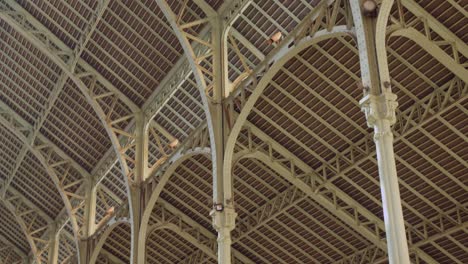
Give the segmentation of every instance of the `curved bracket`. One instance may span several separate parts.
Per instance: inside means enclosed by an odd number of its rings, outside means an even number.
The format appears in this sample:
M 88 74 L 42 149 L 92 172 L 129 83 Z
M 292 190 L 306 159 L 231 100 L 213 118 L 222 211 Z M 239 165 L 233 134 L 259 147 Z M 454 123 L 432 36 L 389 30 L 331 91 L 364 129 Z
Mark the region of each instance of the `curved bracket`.
M 168 222 L 163 222 L 165 223 L 158 223 L 153 225 L 149 227 L 147 236 L 150 237 L 151 233 L 155 232 L 159 230 L 166 229 L 170 230 L 174 232 L 186 240 L 190 243 L 198 248 L 204 253 L 209 256 L 215 259 L 217 258 L 216 251 L 212 248 L 200 243 L 197 239 L 197 238 L 186 232 L 178 226 L 176 224 Z M 217 241 L 213 241 L 213 245 L 215 245 Z
M 112 232 L 118 225 L 125 224 L 131 225 L 128 221 L 124 220 L 119 220 L 112 223 L 109 223 L 108 227 L 103 232 L 99 238 L 99 239 L 95 245 L 94 244 L 94 249 L 91 255 L 90 259 L 89 264 L 95 264 L 99 255 L 100 252 L 107 239 Z
M 380 80 L 382 84 L 386 82 L 390 83 L 390 76 L 388 66 L 388 60 L 386 48 L 386 38 L 387 34 L 386 33 L 388 20 L 390 15 L 394 0 L 387 0 L 382 2 L 379 9 L 379 13 L 377 18 L 375 38 L 377 61 L 379 70 Z
M 25 133 L 31 133 L 32 128 L 22 120 L 16 118 L 14 114 L 7 106 L 0 104 L 0 106 L 4 111 L 0 117 L 0 123 L 18 137 L 19 139 L 27 148 L 39 161 L 53 182 L 60 194 L 71 222 L 76 243 L 78 243 L 80 235 L 80 229 L 77 218 L 77 212 L 83 209 L 84 205 L 85 197 L 73 191 L 79 190 L 79 186 L 83 183 L 85 179 L 75 179 L 71 176 L 71 171 L 76 167 L 72 160 L 65 159 L 58 149 L 48 141 L 41 138 L 37 138 L 36 142 L 30 142 Z
M 241 130 L 256 102 L 263 92 L 263 91 L 271 80 L 281 69 L 284 64 L 303 50 L 321 41 L 335 37 L 347 35 L 354 35 L 354 32 L 345 26 L 337 26 L 332 31 L 324 30 L 319 31 L 312 37 L 306 37 L 294 46 L 285 49 L 277 59 L 272 64 L 272 65 L 264 75 L 255 88 L 239 114 L 228 138 L 225 149 L 225 161 L 223 169 L 223 174 L 226 178 L 225 182 L 228 183 L 232 182 L 232 165 L 234 157 L 234 149 L 236 142 Z
M 144 211 L 141 219 L 140 232 L 138 244 L 138 256 L 145 256 L 147 234 L 148 232 L 148 225 L 151 214 L 156 203 L 162 191 L 172 175 L 177 168 L 186 160 L 194 156 L 199 155 L 209 155 L 211 151 L 209 148 L 196 148 L 192 150 L 189 150 L 185 153 L 176 153 L 171 159 L 167 161 L 167 164 L 171 164 L 167 168 L 159 178 L 158 182 L 155 188 L 151 190 L 151 195 L 146 203 L 146 207 Z
M 27 210 L 21 209 L 21 200 L 16 207 L 11 201 L 16 200 L 14 196 L 12 199 L 7 199 L 1 201 L 14 217 L 16 221 L 22 230 L 31 248 L 31 251 L 34 256 L 35 261 L 38 263 L 42 263 L 42 251 L 47 249 L 47 244 L 39 237 L 33 235 L 46 231 L 49 226 L 42 227 L 37 230 L 29 230 L 28 228 L 30 225 L 26 223 L 22 216 L 29 214 L 36 213 L 32 210 Z M 44 244 L 40 249 L 38 244 Z
M 432 56 L 449 70 L 451 71 L 461 80 L 466 83 L 468 83 L 468 70 L 458 63 L 443 50 L 433 42 L 431 41 L 424 35 L 415 29 L 413 28 L 404 28 L 392 32 L 389 37 L 401 36 L 411 40 L 418 45 Z

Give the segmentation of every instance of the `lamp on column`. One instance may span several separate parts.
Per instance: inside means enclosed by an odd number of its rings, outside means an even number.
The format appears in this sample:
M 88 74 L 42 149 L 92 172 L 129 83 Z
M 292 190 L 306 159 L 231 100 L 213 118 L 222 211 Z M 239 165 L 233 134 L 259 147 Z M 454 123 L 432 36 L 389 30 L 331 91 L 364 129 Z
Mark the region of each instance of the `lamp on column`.
M 179 144 L 179 143 L 178 139 L 173 140 L 172 142 L 170 142 L 169 146 L 171 149 L 175 149 Z
M 215 211 L 222 212 L 224 209 L 224 207 L 222 203 L 215 203 L 213 206 L 215 210 Z
M 373 0 L 365 0 L 362 5 L 363 15 L 369 17 L 376 17 L 378 13 L 378 8 L 377 3 Z

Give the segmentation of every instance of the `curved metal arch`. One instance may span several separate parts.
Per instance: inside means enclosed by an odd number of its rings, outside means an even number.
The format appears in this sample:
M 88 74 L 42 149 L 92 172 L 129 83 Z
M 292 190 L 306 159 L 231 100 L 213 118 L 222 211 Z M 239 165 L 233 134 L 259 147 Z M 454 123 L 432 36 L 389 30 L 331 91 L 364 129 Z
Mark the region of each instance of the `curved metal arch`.
M 242 109 L 228 137 L 225 149 L 225 160 L 223 169 L 223 173 L 226 178 L 225 182 L 229 183 L 232 182 L 232 166 L 234 158 L 234 148 L 238 137 L 247 118 L 263 91 L 271 80 L 280 70 L 285 63 L 302 51 L 316 43 L 328 39 L 340 36 L 350 35 L 354 35 L 354 31 L 349 29 L 345 26 L 336 26 L 332 31 L 324 30 L 319 31 L 312 37 L 307 37 L 303 39 L 295 46 L 287 48 L 282 54 L 282 56 L 277 59 L 269 70 L 265 73 L 253 92 Z
M 126 220 L 118 220 L 114 222 L 108 225 L 108 226 L 103 233 L 94 247 L 94 249 L 91 255 L 90 259 L 89 264 L 95 264 L 103 246 L 105 243 L 107 239 L 115 228 L 120 225 L 124 225 L 126 224 L 130 226 L 131 226 L 131 223 Z
M 389 38 L 398 36 L 406 38 L 414 42 L 432 56 L 454 74 L 464 82 L 468 84 L 468 70 L 467 70 L 453 59 L 443 50 L 438 46 L 432 42 L 425 36 L 420 32 L 413 28 L 405 28 L 396 30 L 390 33 Z
M 9 130 L 18 137 L 18 138 L 39 161 L 51 179 L 58 191 L 64 204 L 72 226 L 77 250 L 79 249 L 79 230 L 80 230 L 74 211 L 81 208 L 81 202 L 75 207 L 73 207 L 71 200 L 75 199 L 84 201 L 84 197 L 80 197 L 78 194 L 67 192 L 66 189 L 80 184 L 86 180 L 82 179 L 71 182 L 67 181 L 67 175 L 71 167 L 74 167 L 72 161 L 64 159 L 62 156 L 60 161 L 51 160 L 51 155 L 55 153 L 55 146 L 48 142 L 44 142 L 40 144 L 35 144 L 35 142 L 31 142 L 23 132 L 24 131 L 31 131 L 32 129 L 29 124 L 27 124 L 22 120 L 16 120 L 10 116 L 8 120 L 3 117 L 0 117 L 0 122 Z M 62 180 L 55 171 L 55 168 L 59 168 L 60 167 L 65 171 Z M 6 106 L 2 103 L 0 105 L 8 110 Z M 3 113 L 9 115 L 13 115 L 10 113 Z
M 217 112 L 221 111 L 219 102 L 214 106 L 217 108 L 210 109 L 214 107 L 210 103 L 209 99 L 220 101 L 223 95 L 217 95 L 218 91 L 214 91 L 214 98 L 208 98 L 209 90 L 213 88 L 213 85 L 221 80 L 224 71 L 220 68 L 226 64 L 221 62 L 221 56 L 214 53 L 226 52 L 225 49 L 220 49 L 224 42 L 220 41 L 224 38 L 223 33 L 220 28 L 222 22 L 217 12 L 210 7 L 204 0 L 193 0 L 202 9 L 206 16 L 206 18 L 188 22 L 185 24 L 181 24 L 181 18 L 186 8 L 187 0 L 176 15 L 166 0 L 155 0 L 167 19 L 179 41 L 183 49 L 193 73 L 201 96 L 203 109 L 206 117 L 211 149 L 212 163 L 213 171 L 217 171 L 223 164 L 218 164 L 218 157 L 223 154 L 218 152 L 216 135 L 220 127 L 216 127 L 213 121 L 212 115 L 222 114 Z M 194 36 L 184 31 L 203 24 L 209 24 L 211 27 L 211 40 L 205 41 L 199 36 Z M 212 70 L 205 68 L 200 64 L 204 61 L 209 65 L 212 64 Z M 190 38 L 195 43 L 199 46 L 191 45 Z M 212 82 L 209 86 L 205 80 L 209 80 Z M 213 191 L 216 192 L 216 187 Z
M 205 253 L 215 259 L 217 258 L 216 252 L 211 249 L 205 245 L 198 243 L 197 239 L 189 234 L 180 229 L 177 225 L 174 224 L 169 222 L 164 222 L 166 223 L 157 223 L 151 226 L 150 227 L 147 234 L 148 237 L 154 232 L 165 229 L 171 230 Z
M 90 66 L 79 57 L 90 34 L 86 35 L 82 42 L 78 45 L 76 50 L 72 50 L 67 46 L 44 26 L 18 4 L 13 1 L 8 2 L 10 10 L 4 6 L 2 6 L 5 10 L 0 9 L 0 17 L 13 27 L 16 31 L 23 35 L 34 46 L 54 62 L 63 72 L 66 76 L 72 80 L 81 91 L 90 105 L 91 105 L 106 130 L 119 159 L 122 171 L 126 177 L 125 181 L 128 196 L 130 197 L 131 193 L 129 181 L 129 176 L 133 175 L 128 166 L 127 162 L 123 156 L 122 149 L 128 150 L 127 146 L 121 146 L 118 136 L 122 136 L 131 141 L 141 135 L 138 130 L 135 135 L 120 130 L 113 127 L 121 122 L 136 119 L 137 127 L 139 121 L 144 123 L 143 118 L 138 118 L 141 114 L 141 109 L 131 101 Z M 73 227 L 76 245 L 79 253 L 79 228 L 75 217 L 73 214 L 71 204 L 67 196 L 64 192 L 60 192 L 70 217 Z M 113 109 L 118 100 L 122 101 L 131 111 L 130 115 L 111 120 Z M 37 155 L 33 152 L 45 167 L 49 174 L 51 174 L 54 182 L 60 191 L 60 180 L 50 168 L 48 168 L 46 160 Z M 107 114 L 99 103 L 103 98 L 110 98 L 113 102 Z M 95 95 L 94 90 L 98 81 L 106 87 L 107 91 Z M 103 12 L 107 4 L 104 4 L 99 12 Z M 79 73 L 77 70 L 77 64 L 82 68 Z M 88 29 L 92 32 L 94 24 Z M 57 45 L 52 49 L 50 43 Z M 85 84 L 86 79 L 91 85 Z M 71 197 L 78 195 L 70 193 Z M 130 210 L 133 205 L 129 202 Z M 145 131 L 143 124 L 141 130 Z M 58 54 L 66 54 L 62 57 Z M 34 32 L 40 32 L 35 35 Z
M 199 155 L 209 155 L 211 151 L 209 148 L 196 148 L 192 150 L 188 150 L 186 153 L 178 153 L 172 157 L 167 162 L 169 166 L 164 172 L 159 181 L 156 187 L 152 192 L 150 197 L 147 202 L 141 221 L 138 245 L 138 256 L 145 256 L 147 235 L 148 231 L 148 225 L 151 214 L 158 199 L 162 191 L 172 175 L 177 168 L 186 160 L 194 156 Z
M 197 58 L 196 52 L 190 43 L 189 39 L 183 29 L 207 23 L 209 23 L 214 27 L 212 17 L 217 13 L 214 10 L 206 11 L 206 7 L 202 9 L 209 18 L 202 19 L 183 25 L 180 24 L 181 17 L 187 7 L 185 2 L 178 14 L 176 15 L 169 4 L 166 0 L 154 0 L 157 4 L 165 16 L 172 28 L 181 45 L 188 60 L 193 73 L 200 90 L 203 104 L 205 106 L 205 110 L 209 112 L 208 105 L 208 101 L 205 92 L 207 88 L 206 80 L 204 79 L 202 71 L 195 60 L 196 56 Z M 190 36 L 193 38 L 197 38 L 196 42 L 200 44 L 209 48 L 210 44 L 209 42 L 204 42 L 196 36 Z M 204 2 L 203 0 L 196 0 L 197 3 Z
M 381 84 L 385 82 L 390 83 L 390 75 L 388 67 L 388 60 L 386 48 L 387 26 L 393 4 L 394 4 L 394 0 L 387 0 L 382 2 L 379 9 L 379 13 L 377 18 L 375 38 L 376 49 L 378 68 Z
M 34 239 L 30 233 L 28 233 L 28 226 L 25 222 L 21 216 L 16 213 L 16 209 L 14 205 L 10 202 L 7 200 L 2 200 L 5 206 L 10 212 L 14 217 L 16 221 L 22 230 L 31 248 L 31 251 L 33 254 L 37 263 L 41 263 L 41 253 L 38 249 L 34 240 Z
M 75 50 L 71 49 L 18 4 L 11 0 L 7 6 L 0 6 L 0 16 L 60 68 L 65 76 L 71 79 L 85 97 L 87 101 L 91 106 L 106 130 L 118 159 L 122 173 L 125 175 L 125 185 L 128 198 L 136 197 L 132 194 L 131 181 L 142 181 L 148 173 L 148 157 L 147 153 L 148 145 L 148 123 L 142 109 L 115 87 L 92 67 L 79 57 L 80 53 L 91 36 L 93 30 L 109 1 L 101 5 L 95 22 L 88 30 L 86 34 Z M 114 117 L 115 106 L 119 103 L 129 109 L 125 116 Z M 132 219 L 135 214 L 133 199 L 128 199 L 129 209 Z M 135 158 L 127 156 L 131 149 L 136 154 Z M 75 234 L 75 239 L 79 251 L 79 234 Z M 133 126 L 136 129 L 132 132 L 126 131 Z M 78 230 L 78 226 L 73 223 L 74 231 Z M 132 226 L 132 233 L 136 233 L 134 224 Z M 130 124 L 124 128 L 120 127 L 126 123 Z M 106 105 L 105 101 L 111 101 L 110 105 Z M 97 90 L 98 83 L 101 84 Z
M 235 168 L 235 167 L 242 159 L 249 158 L 252 151 L 248 149 L 244 149 L 244 150 L 237 152 L 234 154 L 232 162 L 232 167 Z

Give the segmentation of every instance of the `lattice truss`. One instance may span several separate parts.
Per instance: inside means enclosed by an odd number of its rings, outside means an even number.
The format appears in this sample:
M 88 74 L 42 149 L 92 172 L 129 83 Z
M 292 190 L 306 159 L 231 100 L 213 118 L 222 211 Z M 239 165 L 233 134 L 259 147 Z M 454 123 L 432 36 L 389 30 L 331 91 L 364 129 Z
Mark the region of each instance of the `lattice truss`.
M 0 263 L 88 263 L 131 263 L 132 226 L 136 215 L 146 216 L 139 225 L 144 226 L 143 245 L 146 263 L 217 263 L 217 235 L 212 226 L 213 178 L 210 150 L 210 128 L 217 120 L 207 120 L 206 113 L 215 105 L 221 105 L 223 129 L 232 152 L 232 182 L 237 220 L 232 235 L 233 263 L 380 263 L 388 261 L 375 145 L 358 102 L 363 96 L 359 55 L 351 7 L 347 0 L 310 1 L 248 0 L 226 1 L 209 0 L 73 1 L 56 0 L 52 1 L 0 0 L 0 172 L 1 194 Z M 386 52 L 393 91 L 398 97 L 397 121 L 393 127 L 395 152 L 406 231 L 412 262 L 417 263 L 465 263 L 468 259 L 468 173 L 467 154 L 468 5 L 460 0 L 395 0 L 388 20 Z M 139 199 L 140 213 L 133 207 Z M 140 190 L 136 200 L 134 186 Z

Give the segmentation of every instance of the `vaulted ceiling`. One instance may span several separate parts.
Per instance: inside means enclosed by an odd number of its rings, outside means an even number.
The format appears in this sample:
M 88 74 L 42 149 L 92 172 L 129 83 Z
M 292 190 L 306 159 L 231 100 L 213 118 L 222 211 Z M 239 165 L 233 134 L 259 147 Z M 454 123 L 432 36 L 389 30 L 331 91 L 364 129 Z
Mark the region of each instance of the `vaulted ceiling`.
M 139 156 L 129 139 L 140 121 L 129 117 L 139 112 L 148 128 L 148 161 L 152 173 L 141 185 L 144 209 L 150 210 L 145 248 L 147 263 L 216 263 L 216 230 L 212 227 L 213 171 L 205 103 L 212 91 L 200 92 L 201 79 L 210 88 L 215 77 L 206 73 L 213 70 L 202 44 L 210 41 L 211 26 L 205 23 L 206 10 L 216 10 L 228 29 L 226 36 L 226 104 L 225 125 L 228 134 L 249 106 L 234 145 L 235 160 L 232 165 L 233 189 L 237 214 L 236 227 L 232 232 L 234 263 L 386 263 L 387 259 L 382 203 L 373 131 L 368 128 L 359 101 L 363 96 L 358 42 L 348 1 L 284 0 L 180 0 L 174 1 L 124 0 L 0 0 L 0 172 L 1 188 L 0 219 L 0 263 L 28 263 L 51 260 L 51 248 L 57 244 L 57 263 L 77 262 L 80 237 L 87 237 L 96 247 L 92 254 L 97 263 L 131 263 L 132 235 L 130 205 L 131 173 Z M 416 263 L 466 263 L 468 259 L 468 95 L 468 2 L 461 0 L 396 0 L 387 23 L 386 51 L 393 92 L 398 96 L 397 120 L 393 127 L 395 155 L 406 230 L 412 260 Z M 324 36 L 299 45 L 301 32 L 314 30 L 315 25 L 324 32 Z M 275 44 L 268 41 L 278 31 L 283 38 Z M 168 13 L 181 24 L 187 23 L 185 28 L 176 28 Z M 95 197 L 95 204 L 89 209 L 88 197 Z M 195 68 L 192 55 L 201 58 Z M 152 192 L 159 192 L 152 201 Z

